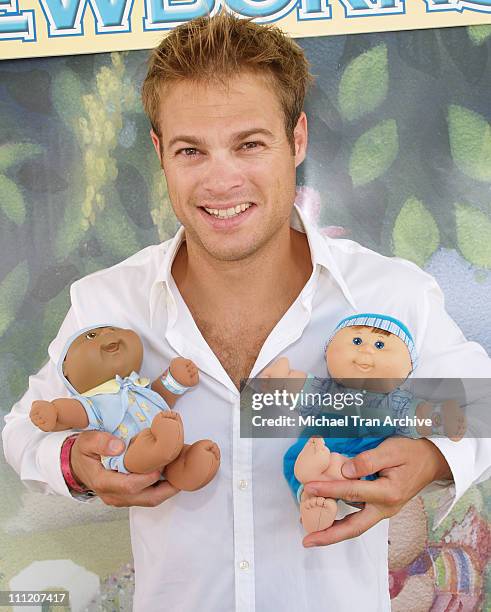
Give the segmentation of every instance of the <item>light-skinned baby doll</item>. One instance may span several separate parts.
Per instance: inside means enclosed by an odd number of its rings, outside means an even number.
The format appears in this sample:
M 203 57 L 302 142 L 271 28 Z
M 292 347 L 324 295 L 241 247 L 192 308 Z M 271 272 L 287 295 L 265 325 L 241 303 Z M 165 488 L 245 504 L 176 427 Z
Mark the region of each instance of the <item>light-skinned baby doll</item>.
M 333 523 L 338 512 L 338 500 L 310 495 L 304 490 L 304 484 L 312 481 L 345 480 L 340 469 L 345 461 L 363 451 L 375 447 L 388 436 L 395 435 L 416 438 L 425 437 L 435 434 L 446 435 L 457 442 L 465 432 L 466 420 L 457 402 L 450 400 L 436 406 L 415 397 L 411 392 L 399 388 L 416 366 L 416 352 L 412 335 L 402 322 L 388 315 L 365 313 L 346 317 L 337 325 L 326 346 L 327 378 L 320 378 L 291 368 L 287 358 L 279 359 L 261 373 L 262 378 L 292 379 L 298 388 L 314 397 L 363 391 L 363 417 L 384 416 L 397 417 L 400 422 L 414 422 L 414 418 L 431 420 L 432 425 L 400 426 L 377 428 L 361 427 L 348 438 L 300 438 L 286 453 L 284 459 L 284 474 L 300 505 L 301 520 L 306 533 L 325 529 Z M 320 413 L 323 409 L 320 404 L 302 407 L 302 413 Z

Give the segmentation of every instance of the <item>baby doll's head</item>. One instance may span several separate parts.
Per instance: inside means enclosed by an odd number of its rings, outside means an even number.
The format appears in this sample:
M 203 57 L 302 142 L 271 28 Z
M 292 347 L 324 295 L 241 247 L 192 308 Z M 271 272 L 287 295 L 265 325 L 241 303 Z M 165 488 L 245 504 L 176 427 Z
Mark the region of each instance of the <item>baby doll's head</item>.
M 68 341 L 64 351 L 61 356 L 59 366 L 60 373 L 71 391 L 81 394 L 113 378 L 117 375 L 124 377 L 129 376 L 132 371 L 139 372 L 143 357 L 143 345 L 138 335 L 132 330 L 104 325 L 100 326 L 90 327 L 80 331 Z
M 413 339 L 409 331 L 403 323 L 389 316 L 376 314 L 360 314 L 346 318 L 338 324 L 327 345 L 326 352 L 326 362 L 330 376 L 344 385 L 353 388 L 362 388 L 370 391 L 388 393 L 394 390 L 405 380 L 415 367 L 416 357 Z

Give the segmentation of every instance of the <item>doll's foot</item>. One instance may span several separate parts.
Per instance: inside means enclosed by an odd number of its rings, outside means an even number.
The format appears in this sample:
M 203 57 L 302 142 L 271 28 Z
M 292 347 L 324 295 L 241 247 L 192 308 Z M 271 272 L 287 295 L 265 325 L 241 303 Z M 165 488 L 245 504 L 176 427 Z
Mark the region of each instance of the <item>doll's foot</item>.
M 179 357 L 172 359 L 172 360 L 169 366 L 170 373 L 174 379 L 182 385 L 188 387 L 193 387 L 199 382 L 199 376 L 198 369 L 192 360 Z
M 156 444 L 160 450 L 160 456 L 162 461 L 161 465 L 166 465 L 175 459 L 181 451 L 184 443 L 184 436 L 182 420 L 179 414 L 173 411 L 164 411 L 157 414 L 154 418 L 150 429 Z
M 175 487 L 181 490 L 189 491 L 193 491 L 203 487 L 211 481 L 217 472 L 220 462 L 220 451 L 218 446 L 210 440 L 200 440 L 191 445 L 184 445 L 181 453 L 178 458 L 166 467 L 165 471 L 165 475 L 168 481 Z
M 323 438 L 317 437 L 311 437 L 297 457 L 295 464 L 294 471 L 295 476 L 300 482 L 304 483 L 316 480 L 325 480 L 323 474 L 329 467 L 331 460 L 331 454 L 329 450 L 326 446 Z
M 33 424 L 43 431 L 48 432 L 54 431 L 57 423 L 57 409 L 52 403 L 47 401 L 38 400 L 33 402 L 30 413 L 30 417 Z
M 300 505 L 301 521 L 306 533 L 310 533 L 326 529 L 332 525 L 335 519 L 337 511 L 337 504 L 335 500 L 330 498 L 316 497 L 312 497 L 301 501 Z

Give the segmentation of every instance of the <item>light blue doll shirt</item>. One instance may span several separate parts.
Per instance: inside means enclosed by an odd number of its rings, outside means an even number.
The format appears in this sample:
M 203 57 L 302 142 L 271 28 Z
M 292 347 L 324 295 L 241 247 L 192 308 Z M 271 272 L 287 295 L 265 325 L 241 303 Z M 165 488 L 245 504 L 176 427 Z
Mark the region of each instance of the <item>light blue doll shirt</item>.
M 144 429 L 150 427 L 154 417 L 160 412 L 169 410 L 169 406 L 161 396 L 150 388 L 150 380 L 139 377 L 136 372 L 132 372 L 128 377 L 122 378 L 120 376 L 82 394 L 74 394 L 73 398 L 82 403 L 89 419 L 87 430 L 98 430 L 107 432 L 119 438 L 125 443 L 126 449 L 121 455 L 100 457 L 105 468 L 128 473 L 124 465 L 124 456 L 130 441 L 134 436 Z

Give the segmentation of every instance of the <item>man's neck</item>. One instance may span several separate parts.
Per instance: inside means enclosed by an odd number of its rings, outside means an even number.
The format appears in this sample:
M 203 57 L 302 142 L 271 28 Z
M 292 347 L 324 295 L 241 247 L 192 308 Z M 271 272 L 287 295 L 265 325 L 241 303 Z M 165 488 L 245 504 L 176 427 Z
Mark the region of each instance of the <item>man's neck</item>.
M 273 301 L 289 300 L 298 294 L 310 275 L 312 268 L 309 248 L 306 235 L 286 226 L 275 238 L 255 253 L 241 260 L 231 261 L 217 260 L 193 242 L 183 242 L 177 254 L 172 267 L 172 273 L 178 287 L 185 300 L 187 295 L 193 303 L 198 296 L 203 305 L 208 304 L 219 311 L 225 311 L 229 308 L 236 310 L 240 304 L 243 308 L 254 307 L 254 311 L 269 307 Z

